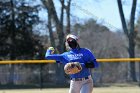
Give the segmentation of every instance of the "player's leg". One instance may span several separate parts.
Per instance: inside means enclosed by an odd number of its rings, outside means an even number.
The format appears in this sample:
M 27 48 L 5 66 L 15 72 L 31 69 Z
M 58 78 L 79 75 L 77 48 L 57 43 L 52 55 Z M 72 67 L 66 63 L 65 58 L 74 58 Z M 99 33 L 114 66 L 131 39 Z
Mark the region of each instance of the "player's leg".
M 81 91 L 80 89 L 80 93 L 92 93 L 93 87 L 93 80 L 91 79 L 87 79 L 89 80 L 86 80 L 82 86 Z
M 75 81 L 71 80 L 70 85 L 69 93 L 80 93 L 80 89 L 81 89 L 82 82 L 78 81 Z

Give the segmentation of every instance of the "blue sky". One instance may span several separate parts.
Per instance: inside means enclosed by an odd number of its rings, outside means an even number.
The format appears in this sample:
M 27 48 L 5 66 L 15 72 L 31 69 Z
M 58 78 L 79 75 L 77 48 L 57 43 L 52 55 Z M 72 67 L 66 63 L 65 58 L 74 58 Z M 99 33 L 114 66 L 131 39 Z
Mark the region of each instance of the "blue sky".
M 100 23 L 107 26 L 108 27 L 112 30 L 115 31 L 121 29 L 122 29 L 122 27 L 119 13 L 117 4 L 117 0 L 71 0 L 73 1 L 72 4 L 72 11 L 70 12 L 76 16 L 77 16 L 82 19 L 94 18 L 95 19 Z M 128 21 L 130 16 L 131 8 L 132 1 L 130 0 L 124 0 L 122 1 L 126 1 L 128 2 L 124 2 L 124 3 L 123 7 L 126 20 L 127 21 Z M 140 6 L 140 0 L 138 0 L 138 2 L 137 6 Z M 139 12 L 139 10 L 137 7 L 137 12 Z M 138 15 L 137 13 L 136 15 Z M 75 2 L 76 1 L 78 2 Z
M 90 18 L 92 18 L 96 20 L 97 20 L 97 22 L 106 26 L 112 30 L 113 31 L 121 30 L 122 28 L 122 26 L 119 13 L 117 4 L 117 0 L 72 0 L 71 7 L 71 12 L 72 16 L 71 17 L 72 23 L 81 23 Z M 125 2 L 124 3 L 123 8 L 125 17 L 127 22 L 129 21 L 131 9 L 132 0 L 121 0 Z M 59 1 L 60 0 L 54 0 L 54 2 L 56 9 L 58 13 L 58 15 L 60 15 L 60 11 L 61 5 Z M 40 15 L 42 20 L 46 21 L 47 19 L 47 12 L 43 10 L 41 12 L 40 10 Z M 136 0 L 138 1 L 136 12 L 137 10 L 136 15 L 136 19 L 139 11 L 140 14 L 140 9 L 137 8 L 140 7 L 140 0 Z

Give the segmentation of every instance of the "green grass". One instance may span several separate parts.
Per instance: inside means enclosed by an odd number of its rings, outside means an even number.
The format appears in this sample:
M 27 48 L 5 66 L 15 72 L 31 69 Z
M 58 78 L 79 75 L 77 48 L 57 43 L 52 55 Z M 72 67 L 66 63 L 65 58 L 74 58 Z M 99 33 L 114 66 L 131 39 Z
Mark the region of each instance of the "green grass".
M 48 89 L 21 89 L 17 90 L 19 89 L 14 90 L 16 89 L 8 90 L 0 90 L 0 93 L 68 93 L 68 90 L 70 89 L 66 88 L 50 88 Z M 135 86 L 137 87 L 105 87 L 97 88 L 93 88 L 93 93 L 140 93 L 140 87 L 139 87 Z

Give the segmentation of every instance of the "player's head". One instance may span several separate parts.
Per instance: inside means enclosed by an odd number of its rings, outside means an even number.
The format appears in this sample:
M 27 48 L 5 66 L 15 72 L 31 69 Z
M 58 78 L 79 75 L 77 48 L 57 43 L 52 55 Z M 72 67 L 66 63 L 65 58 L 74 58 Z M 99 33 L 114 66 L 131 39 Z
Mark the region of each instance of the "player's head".
M 72 34 L 68 34 L 66 37 L 66 42 L 69 47 L 73 49 L 78 48 L 79 48 L 79 45 L 77 41 L 78 41 L 78 37 Z
M 77 36 L 72 34 L 68 34 L 66 37 L 66 40 L 71 39 L 79 40 L 78 39 L 78 37 Z

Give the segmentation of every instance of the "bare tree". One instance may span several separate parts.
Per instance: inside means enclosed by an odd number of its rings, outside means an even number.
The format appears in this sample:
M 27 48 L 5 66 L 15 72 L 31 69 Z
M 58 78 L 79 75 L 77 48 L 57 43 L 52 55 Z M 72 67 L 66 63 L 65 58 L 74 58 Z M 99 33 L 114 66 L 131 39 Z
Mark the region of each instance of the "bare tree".
M 49 6 L 47 1 L 45 0 L 41 0 L 47 10 L 48 14 L 48 25 L 47 26 L 49 31 L 49 35 L 51 46 L 56 47 L 55 41 L 52 28 L 52 17 L 51 10 Z
M 68 35 L 71 31 L 70 27 L 71 29 L 70 20 L 70 12 L 71 0 L 68 0 L 67 3 L 66 9 L 67 19 L 67 23 L 66 32 Z
M 135 34 L 134 28 L 135 14 L 137 2 L 137 0 L 133 0 L 131 11 L 130 22 L 130 28 L 128 29 L 125 19 L 123 10 L 122 5 L 122 0 L 117 0 L 119 11 L 121 19 L 123 29 L 125 34 L 128 39 L 129 45 L 128 51 L 130 59 L 131 58 L 135 58 L 135 41 L 134 41 L 136 37 L 136 32 Z M 137 81 L 136 78 L 135 66 L 135 62 L 131 62 L 130 65 L 130 75 L 133 81 Z
M 57 14 L 54 4 L 53 0 L 41 0 L 44 5 L 46 6 L 47 10 L 49 10 L 53 20 L 56 26 L 56 29 L 58 37 L 58 43 L 57 47 L 60 53 L 64 52 L 64 44 L 61 43 L 64 43 L 64 38 L 63 25 L 59 19 L 57 15 Z
M 60 0 L 61 6 L 61 12 L 60 17 L 60 21 L 62 25 L 61 24 L 62 28 L 61 26 L 63 32 L 63 25 L 64 19 L 64 15 L 65 3 L 64 5 L 65 1 L 66 0 Z
M 64 48 L 64 38 L 63 25 L 64 11 L 65 6 L 64 5 L 64 1 L 66 0 L 60 0 L 60 1 L 62 8 L 61 6 L 61 11 L 60 20 L 59 18 L 56 11 L 56 8 L 55 8 L 53 0 L 41 0 L 44 5 L 48 11 L 48 17 L 50 17 L 48 21 L 50 25 L 51 25 L 51 20 L 53 20 L 53 24 L 54 22 L 56 26 L 56 30 L 58 37 L 58 41 L 56 46 L 59 52 L 59 53 L 63 53 L 65 49 Z M 62 65 L 58 65 L 54 68 L 56 68 L 56 75 L 57 77 L 59 73 L 60 77 L 55 79 L 57 79 L 57 81 L 55 82 L 60 83 L 64 83 L 65 80 L 63 67 Z M 50 30 L 52 30 L 51 26 L 50 27 L 49 25 L 50 32 L 53 32 Z M 52 35 L 51 37 L 53 40 L 52 36 L 54 35 L 51 33 L 49 34 Z
M 52 22 L 51 18 L 52 20 L 52 16 L 49 9 L 48 11 L 48 28 L 50 36 L 50 38 L 51 46 L 56 47 L 55 41 L 52 28 Z

